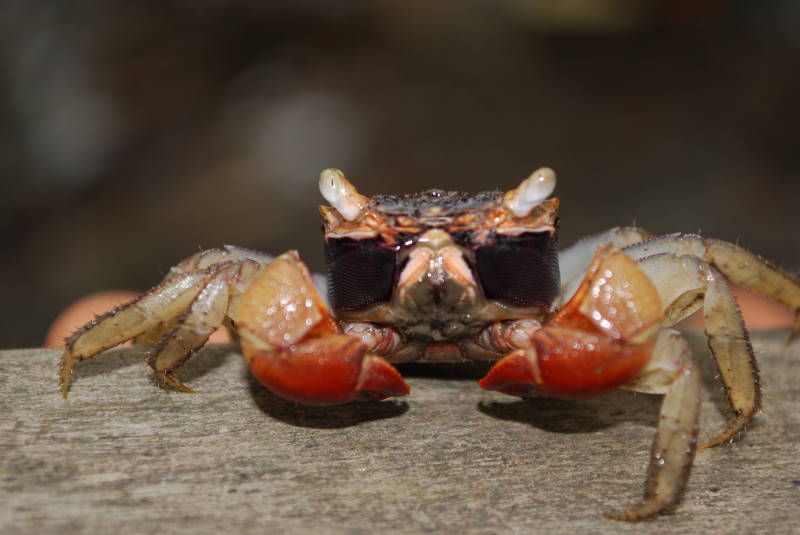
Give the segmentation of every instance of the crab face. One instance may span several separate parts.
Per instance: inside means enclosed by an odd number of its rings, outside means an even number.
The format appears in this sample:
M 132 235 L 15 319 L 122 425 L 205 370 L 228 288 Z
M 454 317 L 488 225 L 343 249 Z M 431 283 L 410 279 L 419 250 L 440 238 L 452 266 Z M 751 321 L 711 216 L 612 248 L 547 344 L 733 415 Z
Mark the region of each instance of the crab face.
M 488 191 L 472 195 L 434 190 L 403 196 L 378 195 L 370 198 L 360 195 L 338 170 L 326 170 L 320 178 L 321 193 L 333 206 L 319 206 L 324 222 L 329 298 L 333 309 L 341 320 L 376 323 L 395 327 L 407 337 L 435 341 L 452 341 L 471 336 L 496 320 L 527 318 L 542 319 L 553 307 L 559 295 L 559 275 L 557 245 L 558 198 L 546 199 L 555 186 L 555 175 L 548 169 L 540 169 L 510 192 Z

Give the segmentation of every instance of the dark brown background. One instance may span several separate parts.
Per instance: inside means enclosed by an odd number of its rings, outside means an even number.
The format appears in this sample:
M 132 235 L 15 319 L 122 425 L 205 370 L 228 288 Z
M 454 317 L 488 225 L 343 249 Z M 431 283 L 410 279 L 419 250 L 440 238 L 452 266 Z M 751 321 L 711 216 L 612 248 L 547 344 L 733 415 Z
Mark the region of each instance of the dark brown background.
M 512 187 L 537 166 L 550 165 L 559 171 L 563 242 L 612 226 L 635 222 L 659 232 L 696 231 L 742 243 L 792 269 L 800 268 L 800 196 L 798 134 L 800 112 L 800 3 L 792 1 L 472 0 L 456 2 L 382 0 L 373 2 L 176 0 L 160 2 L 8 1 L 0 2 L 0 291 L 0 347 L 35 346 L 58 311 L 81 294 L 108 288 L 146 289 L 177 261 L 200 248 L 232 243 L 276 252 L 297 247 L 315 270 L 323 269 L 315 177 L 324 166 L 342 167 L 364 193 L 401 192 L 431 187 L 471 190 Z

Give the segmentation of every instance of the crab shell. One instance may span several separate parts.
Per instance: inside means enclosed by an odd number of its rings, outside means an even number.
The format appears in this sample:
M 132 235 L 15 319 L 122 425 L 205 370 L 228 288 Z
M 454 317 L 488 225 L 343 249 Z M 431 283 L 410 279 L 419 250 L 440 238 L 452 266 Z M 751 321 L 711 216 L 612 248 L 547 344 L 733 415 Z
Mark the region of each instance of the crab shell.
M 530 319 L 543 322 L 560 297 L 557 237 L 559 199 L 547 198 L 556 179 L 550 170 L 542 168 L 510 192 L 487 191 L 471 195 L 434 189 L 406 196 L 377 195 L 370 198 L 358 194 L 339 171 L 324 171 L 320 181 L 323 194 L 329 189 L 348 191 L 350 195 L 326 196 L 334 205 L 318 207 L 323 218 L 328 269 L 328 297 L 336 317 L 347 326 L 366 323 L 392 327 L 405 342 L 398 352 L 385 356 L 391 361 L 454 361 L 497 358 L 497 354 L 475 346 L 475 339 L 483 329 L 496 321 Z M 541 184 L 543 176 L 548 184 L 530 195 L 528 183 Z

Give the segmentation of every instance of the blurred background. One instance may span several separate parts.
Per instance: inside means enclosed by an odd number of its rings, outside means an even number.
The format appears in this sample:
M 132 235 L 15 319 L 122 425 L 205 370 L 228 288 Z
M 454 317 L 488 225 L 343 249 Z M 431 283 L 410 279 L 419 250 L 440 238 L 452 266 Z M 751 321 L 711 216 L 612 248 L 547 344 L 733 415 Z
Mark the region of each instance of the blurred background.
M 559 171 L 563 244 L 608 227 L 636 223 L 657 232 L 694 231 L 742 243 L 795 272 L 800 266 L 800 96 L 800 1 L 761 2 L 709 0 L 463 0 L 443 3 L 420 0 L 282 0 L 46 1 L 0 0 L 0 348 L 40 345 L 48 324 L 66 304 L 85 294 L 111 288 L 143 290 L 157 283 L 170 266 L 199 249 L 230 243 L 274 252 L 297 248 L 315 271 L 324 269 L 315 177 L 324 167 L 340 166 L 363 193 L 397 193 L 432 187 L 472 191 L 513 187 L 537 166 L 548 165 Z

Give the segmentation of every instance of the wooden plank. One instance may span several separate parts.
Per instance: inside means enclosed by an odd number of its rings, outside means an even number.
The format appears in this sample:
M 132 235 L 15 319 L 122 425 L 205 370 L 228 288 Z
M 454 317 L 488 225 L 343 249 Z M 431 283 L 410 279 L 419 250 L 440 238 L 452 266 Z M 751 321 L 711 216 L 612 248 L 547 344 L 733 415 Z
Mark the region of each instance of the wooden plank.
M 0 351 L 0 533 L 200 533 L 261 532 L 348 533 L 456 531 L 464 533 L 538 532 L 552 534 L 611 532 L 622 533 L 796 533 L 800 524 L 800 344 L 785 348 L 786 333 L 758 334 L 754 341 L 763 373 L 765 409 L 750 432 L 739 444 L 699 453 L 684 502 L 676 513 L 645 524 L 631 525 L 605 520 L 600 512 L 634 502 L 641 492 L 660 401 L 659 397 L 620 392 L 587 402 L 525 401 L 482 391 L 474 384 L 474 369 L 457 375 L 452 368 L 406 368 L 413 394 L 404 400 L 321 409 L 302 408 L 273 397 L 250 378 L 234 346 L 213 346 L 192 359 L 182 377 L 199 391 L 193 395 L 166 392 L 153 385 L 138 349 L 123 349 L 79 365 L 69 400 L 61 399 L 56 385 L 56 350 Z M 722 425 L 723 396 L 701 336 L 691 337 L 703 366 L 707 389 L 701 423 L 706 434 Z

